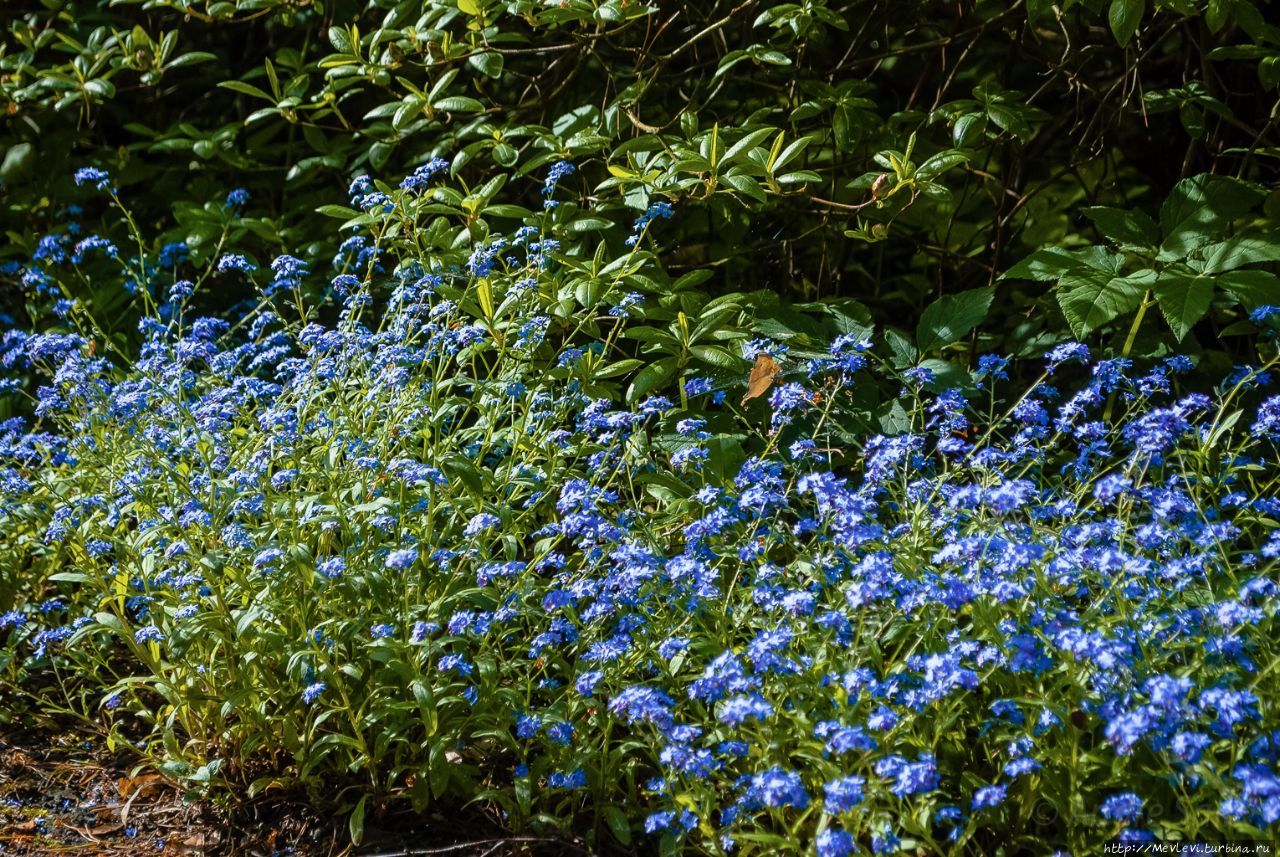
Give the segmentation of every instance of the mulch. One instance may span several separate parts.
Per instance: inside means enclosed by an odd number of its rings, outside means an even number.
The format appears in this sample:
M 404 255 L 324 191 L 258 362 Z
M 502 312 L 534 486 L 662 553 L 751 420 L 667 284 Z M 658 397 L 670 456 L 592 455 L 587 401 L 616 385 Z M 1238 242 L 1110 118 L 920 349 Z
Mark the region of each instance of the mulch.
M 484 812 L 390 816 L 367 828 L 364 843 L 357 849 L 348 844 L 344 819 L 318 815 L 303 805 L 283 799 L 256 802 L 233 817 L 212 804 L 186 801 L 177 787 L 153 773 L 135 771 L 134 759 L 109 752 L 101 740 L 74 733 L 51 733 L 45 729 L 26 733 L 0 730 L 0 857 L 47 855 L 180 855 L 184 857 L 494 857 L 578 857 L 592 853 L 581 844 L 554 838 L 510 835 Z

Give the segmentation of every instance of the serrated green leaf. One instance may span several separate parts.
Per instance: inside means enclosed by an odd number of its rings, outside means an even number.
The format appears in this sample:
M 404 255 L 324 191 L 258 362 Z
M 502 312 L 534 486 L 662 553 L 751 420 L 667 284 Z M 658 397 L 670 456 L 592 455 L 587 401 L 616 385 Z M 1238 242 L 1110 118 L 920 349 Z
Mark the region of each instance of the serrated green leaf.
M 1118 277 L 1102 272 L 1076 272 L 1064 276 L 1059 283 L 1057 298 L 1064 315 L 1076 336 L 1082 338 L 1118 317 L 1136 310 L 1146 292 L 1156 282 L 1156 273 L 1148 269 L 1126 277 Z
M 1231 271 L 1215 277 L 1217 285 L 1241 303 L 1246 309 L 1253 310 L 1260 306 L 1280 303 L 1280 277 L 1267 271 L 1250 269 Z
M 1191 329 L 1208 311 L 1214 292 L 1214 280 L 1208 277 L 1190 277 L 1171 272 L 1163 272 L 1156 283 L 1154 292 L 1162 313 L 1180 342 Z
M 1161 245 L 1159 258 L 1164 261 L 1186 258 L 1193 251 L 1209 243 L 1229 223 L 1245 214 L 1262 200 L 1263 192 L 1255 185 L 1229 177 L 1204 174 L 1180 181 L 1165 200 L 1160 210 L 1160 223 L 1164 237 Z
M 988 286 L 942 297 L 930 304 L 923 312 L 916 328 L 916 344 L 920 353 L 925 354 L 962 338 L 977 326 L 985 317 L 993 299 L 994 289 Z
M 1244 235 L 1235 237 L 1204 247 L 1200 252 L 1200 268 L 1203 273 L 1212 274 L 1224 272 L 1247 265 L 1280 260 L 1280 236 L 1252 236 Z
M 1094 271 L 1108 273 L 1118 272 L 1123 260 L 1121 256 L 1105 246 L 1097 245 L 1092 247 L 1073 250 L 1061 248 L 1045 248 L 1035 252 L 1010 268 L 1000 278 L 1026 279 L 1040 281 L 1055 281 L 1069 273 Z
M 896 368 L 901 369 L 915 364 L 919 356 L 918 351 L 907 337 L 894 328 L 884 328 L 883 333 L 886 345 L 890 349 L 892 365 Z
M 1144 249 L 1154 247 L 1159 241 L 1159 230 L 1154 220 L 1143 211 L 1133 211 L 1103 206 L 1095 206 L 1083 209 L 1083 213 L 1090 219 L 1104 236 L 1122 248 L 1131 249 Z

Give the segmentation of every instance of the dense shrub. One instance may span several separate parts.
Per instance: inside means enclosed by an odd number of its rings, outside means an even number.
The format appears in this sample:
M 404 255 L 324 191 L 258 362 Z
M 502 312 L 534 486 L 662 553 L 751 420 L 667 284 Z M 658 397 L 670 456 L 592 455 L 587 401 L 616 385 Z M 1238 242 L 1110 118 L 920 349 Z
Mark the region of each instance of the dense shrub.
M 1275 486 L 1280 409 L 1273 378 L 1280 311 L 1266 305 L 1252 311 L 1257 357 L 1211 389 L 1187 383 L 1191 358 L 1096 360 L 1077 342 L 1053 347 L 1033 384 L 1013 386 L 1007 358 L 992 354 L 936 372 L 879 355 L 866 322 L 829 305 L 786 341 L 701 329 L 742 308 L 671 282 L 645 244 L 672 210 L 650 206 L 621 254 L 563 255 L 556 192 L 573 168 L 557 163 L 544 176 L 544 209 L 514 234 L 439 242 L 466 213 L 441 164 L 428 164 L 396 190 L 358 180 L 352 191 L 361 230 L 323 278 L 290 255 L 259 267 L 227 247 L 203 269 L 155 266 L 107 251 L 141 295 L 162 295 L 143 320 L 138 358 L 120 352 L 83 304 L 64 303 L 64 330 L 5 334 L 4 365 L 49 373 L 33 402 L 36 424 L 5 423 L 0 463 L 0 594 L 16 606 L 0 619 L 4 689 L 100 723 L 168 776 L 196 792 L 238 799 L 285 787 L 347 813 L 357 839 L 368 815 L 395 802 L 497 805 L 511 826 L 584 832 L 601 845 L 642 841 L 712 853 L 990 852 L 1060 847 L 1087 854 L 1104 841 L 1269 835 L 1280 815 Z M 193 300 L 229 276 L 254 282 L 259 303 L 231 323 L 189 312 Z M 921 320 L 919 347 L 963 337 L 981 316 L 960 298 L 943 319 Z M 709 376 L 689 356 L 712 348 L 723 373 Z M 671 341 L 680 359 L 654 373 Z M 824 322 L 843 330 L 819 344 Z
M 1180 179 L 1206 172 L 1255 181 L 1275 181 L 1279 29 L 1267 19 L 1270 4 L 1238 0 L 1091 0 L 1084 2 L 727 2 L 645 3 L 626 0 L 401 0 L 130 0 L 14 0 L 0 44 L 0 212 L 15 260 L 35 250 L 35 238 L 62 226 L 71 170 L 87 162 L 112 171 L 156 247 L 181 240 L 200 264 L 219 255 L 225 213 L 205 201 L 241 185 L 253 196 L 234 223 L 234 247 L 265 259 L 286 251 L 313 262 L 334 252 L 333 233 L 311 211 L 327 205 L 357 173 L 397 177 L 439 156 L 484 199 L 503 180 L 506 203 L 536 208 L 537 176 L 563 157 L 579 164 L 567 197 L 582 207 L 565 240 L 607 236 L 616 252 L 634 220 L 654 201 L 676 202 L 686 213 L 670 232 L 668 268 L 711 272 L 711 294 L 768 288 L 801 301 L 836 295 L 861 299 L 882 324 L 901 325 L 940 296 L 991 286 L 1012 263 L 1043 246 L 1073 247 L 1118 238 L 1095 206 L 1154 209 Z M 992 297 L 987 346 L 1032 355 L 1085 325 L 1122 347 L 1149 283 L 1104 280 L 1092 269 L 1084 289 L 1006 279 Z M 1249 352 L 1230 332 L 1245 316 L 1228 300 L 1208 310 L 1205 283 L 1166 286 L 1186 308 L 1171 330 L 1156 312 L 1144 312 L 1137 353 L 1219 351 L 1222 364 Z M 520 215 L 509 207 L 472 209 L 471 238 L 513 231 Z M 118 289 L 81 288 L 105 321 L 123 312 Z M 13 288 L 3 308 L 24 323 L 30 295 Z M 246 295 L 229 288 L 203 300 L 220 311 Z M 86 229 L 124 240 L 96 221 L 101 209 L 90 205 Z M 1277 200 L 1246 218 L 1275 224 Z

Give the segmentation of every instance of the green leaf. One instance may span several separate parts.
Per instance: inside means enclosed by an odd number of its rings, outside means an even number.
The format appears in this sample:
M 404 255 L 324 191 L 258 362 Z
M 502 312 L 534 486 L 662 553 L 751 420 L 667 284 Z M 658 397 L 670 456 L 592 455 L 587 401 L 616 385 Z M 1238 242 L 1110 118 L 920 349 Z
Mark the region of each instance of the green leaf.
M 330 204 L 321 206 L 315 209 L 316 212 L 326 216 L 346 220 L 360 216 L 361 212 L 344 206 Z
M 1076 336 L 1082 338 L 1123 314 L 1134 311 L 1141 302 L 1145 293 L 1156 281 L 1156 272 L 1145 270 L 1126 277 L 1117 277 L 1101 271 L 1075 272 L 1063 277 L 1059 284 L 1057 297 L 1063 313 Z
M 627 393 L 627 401 L 635 402 L 642 398 L 651 391 L 661 388 L 675 376 L 677 369 L 677 360 L 673 357 L 667 357 L 646 366 L 637 373 Z
M 1044 16 L 1052 8 L 1054 0 L 1028 0 L 1026 6 L 1028 21 L 1034 23 Z
M 899 370 L 915 364 L 919 356 L 916 348 L 906 336 L 893 328 L 884 328 L 883 335 L 890 352 L 892 365 Z
M 784 66 L 791 65 L 792 60 L 780 51 L 774 50 L 763 50 L 754 55 L 756 60 L 773 65 Z
M 1180 342 L 1191 329 L 1208 311 L 1214 292 L 1214 280 L 1208 277 L 1189 277 L 1178 273 L 1162 272 L 1155 286 L 1155 295 L 1163 315 Z
M 1126 210 L 1104 206 L 1087 207 L 1082 211 L 1095 225 L 1104 236 L 1119 246 L 1126 249 L 1145 249 L 1153 247 L 1159 242 L 1159 230 L 1154 220 L 1144 212 Z
M 363 796 L 359 801 L 352 812 L 348 822 L 349 831 L 352 843 L 357 845 L 362 841 L 364 833 L 364 824 L 367 800 L 367 796 Z
M 354 53 L 353 45 L 350 38 L 348 31 L 341 27 L 333 26 L 328 29 L 328 38 L 330 43 L 335 50 L 342 53 L 350 54 Z
M 475 68 L 488 77 L 496 79 L 501 76 L 504 65 L 504 60 L 501 54 L 491 51 L 472 54 L 468 59 L 468 64 Z
M 763 189 L 757 180 L 749 176 L 740 174 L 724 175 L 721 180 L 734 190 L 761 203 L 767 200 Z
M 1021 139 L 1029 137 L 1031 133 L 1031 128 L 1020 112 L 1006 105 L 998 104 L 991 104 L 987 110 L 987 114 L 993 123 L 1003 130 Z
M 949 149 L 938 152 L 929 158 L 917 168 L 916 173 L 917 178 L 924 180 L 932 179 L 960 164 L 969 161 L 970 157 L 967 153 L 954 149 Z
M 1145 0 L 1112 0 L 1109 10 L 1108 19 L 1111 30 L 1118 44 L 1122 47 L 1126 46 L 1136 31 L 1144 13 Z
M 1208 0 L 1205 16 L 1205 22 L 1211 33 L 1217 33 L 1225 25 L 1230 13 L 1231 0 Z
M 1275 236 L 1236 236 L 1227 240 L 1204 247 L 1199 254 L 1201 258 L 1200 268 L 1203 273 L 1210 274 L 1220 273 L 1251 264 L 1280 260 L 1280 240 Z
M 166 64 L 164 68 L 176 68 L 206 62 L 213 61 L 218 59 L 217 55 L 209 52 L 201 51 L 193 51 L 181 55 L 175 58 Z
M 276 100 L 265 91 L 251 84 L 242 81 L 234 80 L 220 82 L 217 86 L 244 94 L 263 99 L 274 104 Z
M 49 575 L 47 579 L 51 581 L 86 583 L 91 582 L 95 579 L 91 576 L 82 572 L 67 571 L 65 572 L 60 572 Z
M 432 744 L 428 758 L 430 783 L 433 796 L 438 800 L 446 793 L 449 784 L 450 774 L 449 763 L 446 754 L 446 745 L 443 739 L 438 739 Z
M 629 358 L 618 361 L 603 368 L 595 372 L 595 377 L 601 379 L 606 378 L 610 378 L 626 374 L 639 368 L 644 365 L 644 361 L 633 358 Z
M 1000 279 L 1010 278 L 1043 281 L 1055 281 L 1072 272 L 1086 273 L 1090 271 L 1117 273 L 1124 258 L 1109 248 L 1099 244 L 1090 247 L 1071 250 L 1060 248 L 1044 248 L 1033 253 L 1006 271 Z
M 1217 285 L 1237 300 L 1247 309 L 1252 310 L 1264 305 L 1277 303 L 1280 299 L 1280 277 L 1267 271 L 1249 269 L 1233 271 L 1219 275 L 1216 279 Z
M 994 292 L 992 287 L 988 286 L 941 297 L 924 310 L 917 326 L 916 343 L 920 353 L 924 354 L 961 339 L 977 326 L 985 317 L 992 301 Z
M 432 106 L 436 109 L 448 112 L 480 112 L 484 110 L 484 105 L 476 99 L 464 96 L 449 96 L 434 102 Z
M 1193 251 L 1209 243 L 1229 223 L 1245 214 L 1262 200 L 1264 193 L 1256 185 L 1224 176 L 1202 174 L 1179 182 L 1163 203 L 1160 213 L 1160 223 L 1164 236 L 1159 258 L 1164 261 L 1186 258 Z
M 986 127 L 987 117 L 985 113 L 979 112 L 972 112 L 961 116 L 956 120 L 953 129 L 953 142 L 957 145 L 970 145 L 982 134 Z
M 603 811 L 604 817 L 609 828 L 618 842 L 624 846 L 630 846 L 632 841 L 630 822 L 625 812 L 617 806 L 606 806 Z
M 971 374 L 960 366 L 950 361 L 934 358 L 921 361 L 919 366 L 930 371 L 934 375 L 934 379 L 926 388 L 936 393 L 948 389 L 956 388 L 964 390 L 973 390 L 973 382 Z
M 760 145 L 766 138 L 775 133 L 777 129 L 770 127 L 765 127 L 749 133 L 729 148 L 720 159 L 720 163 L 731 163 Z

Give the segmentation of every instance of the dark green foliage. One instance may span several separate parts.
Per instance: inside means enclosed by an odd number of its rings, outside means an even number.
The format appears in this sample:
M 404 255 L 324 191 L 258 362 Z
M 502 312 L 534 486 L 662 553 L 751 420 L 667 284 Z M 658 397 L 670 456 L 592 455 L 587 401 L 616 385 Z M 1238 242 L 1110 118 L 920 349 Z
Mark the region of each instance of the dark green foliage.
M 0 62 L 0 210 L 13 258 L 29 254 L 36 236 L 61 224 L 73 169 L 90 163 L 111 170 L 150 233 L 189 243 L 196 264 L 213 255 L 225 225 L 217 204 L 231 187 L 247 187 L 253 198 L 237 228 L 253 236 L 261 263 L 282 251 L 327 261 L 334 247 L 318 210 L 347 217 L 332 201 L 362 172 L 392 183 L 433 156 L 445 156 L 472 193 L 468 240 L 506 229 L 537 205 L 539 180 L 556 159 L 574 160 L 575 232 L 590 240 L 565 252 L 591 254 L 598 235 L 620 245 L 634 217 L 652 200 L 672 201 L 681 213 L 662 239 L 669 270 L 710 269 L 713 294 L 769 289 L 796 301 L 852 296 L 907 335 L 933 299 L 989 287 L 988 344 L 1035 353 L 1047 340 L 1115 331 L 1117 352 L 1125 346 L 1129 322 L 1154 300 L 1161 313 L 1143 313 L 1139 340 L 1149 352 L 1188 339 L 1211 343 L 1242 318 L 1232 301 L 1247 305 L 1272 283 L 1254 266 L 1269 254 L 1238 243 L 1217 261 L 1197 257 L 1205 241 L 1231 241 L 1236 227 L 1274 218 L 1278 202 L 1240 184 L 1179 185 L 1154 223 L 1147 215 L 1181 178 L 1210 172 L 1266 185 L 1276 176 L 1280 30 L 1267 22 L 1269 4 L 1232 0 L 1089 0 L 1082 2 L 707 2 L 421 0 L 131 0 L 11 2 Z M 1092 251 L 1046 286 L 1000 277 L 1015 261 L 1044 246 L 1075 248 L 1100 238 L 1115 249 Z M 928 352 L 970 332 L 930 333 L 918 344 Z M 1157 269 L 1119 257 L 1151 248 Z M 20 309 L 15 276 L 4 309 Z M 1207 209 L 1195 195 L 1219 192 Z M 504 205 L 489 204 L 504 182 Z

